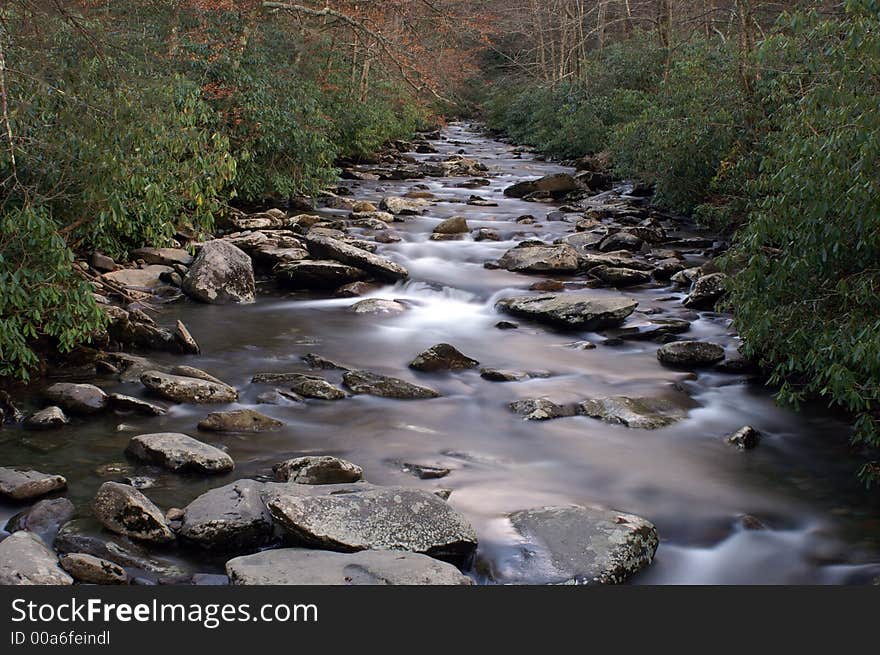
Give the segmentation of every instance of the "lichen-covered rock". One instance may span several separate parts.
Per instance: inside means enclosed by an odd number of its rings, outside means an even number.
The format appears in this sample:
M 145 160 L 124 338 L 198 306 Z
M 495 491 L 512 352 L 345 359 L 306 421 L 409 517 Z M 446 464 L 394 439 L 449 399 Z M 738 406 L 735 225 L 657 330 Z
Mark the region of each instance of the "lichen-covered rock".
M 572 273 L 577 271 L 580 266 L 577 250 L 566 244 L 557 245 L 534 245 L 518 246 L 509 250 L 498 260 L 497 265 L 501 268 L 514 272 L 529 273 Z
M 400 550 L 421 553 L 452 562 L 464 562 L 471 556 L 477 546 L 477 535 L 467 520 L 434 494 L 416 489 L 388 487 L 372 489 L 360 492 L 321 496 L 300 496 L 278 492 L 266 498 L 269 511 L 285 530 L 292 541 L 303 545 L 344 552 L 367 550 Z
M 104 585 L 119 585 L 128 583 L 128 575 L 122 567 L 112 562 L 85 553 L 71 553 L 60 557 L 60 566 L 74 578 L 81 583 Z
M 454 566 L 421 554 L 384 551 L 364 551 L 353 553 L 343 553 L 295 548 L 288 548 L 267 551 L 230 560 L 225 566 L 232 585 L 468 585 L 473 583 Z
M 212 412 L 198 423 L 198 428 L 202 430 L 218 432 L 256 433 L 277 430 L 284 426 L 282 422 L 251 409 L 243 409 L 224 412 Z
M 173 375 L 153 370 L 143 372 L 140 378 L 142 384 L 154 393 L 168 400 L 180 403 L 204 404 L 217 403 L 230 403 L 238 400 L 238 392 L 233 388 L 225 384 L 207 380 Z
M 713 310 L 716 304 L 725 294 L 728 281 L 728 276 L 722 273 L 713 273 L 697 278 L 691 293 L 684 299 L 683 304 L 688 308 L 700 310 Z
M 189 471 L 203 473 L 221 473 L 231 471 L 234 467 L 233 460 L 228 454 L 218 448 L 204 443 L 184 434 L 174 433 L 155 433 L 136 436 L 131 439 L 126 450 L 127 454 L 141 461 L 161 466 L 170 470 L 180 472 Z
M 71 413 L 87 415 L 101 412 L 107 408 L 109 401 L 107 394 L 97 386 L 89 384 L 63 383 L 56 383 L 44 390 L 44 396 L 52 403 Z
M 207 549 L 241 553 L 255 550 L 271 541 L 273 533 L 272 519 L 262 500 L 265 484 L 251 480 L 240 480 L 231 484 L 208 491 L 195 499 L 185 509 L 179 533 L 181 538 Z
M 110 531 L 149 543 L 162 544 L 173 541 L 175 537 L 167 523 L 163 514 L 146 496 L 132 486 L 114 482 L 105 482 L 99 489 L 93 503 L 95 517 Z
M 435 390 L 417 385 L 397 378 L 381 375 L 367 371 L 353 370 L 345 373 L 343 377 L 343 382 L 347 388 L 356 394 L 364 394 L 387 398 L 406 400 L 438 398 L 440 394 Z
M 634 397 L 616 396 L 586 400 L 579 404 L 577 410 L 579 414 L 598 419 L 607 423 L 624 425 L 631 428 L 640 429 L 656 429 L 663 428 L 687 417 L 687 403 L 677 403 L 668 398 L 660 397 Z
M 495 566 L 494 576 L 497 582 L 519 584 L 612 584 L 621 583 L 651 563 L 658 545 L 658 536 L 655 526 L 643 518 L 629 514 L 589 507 L 565 506 L 525 510 L 509 515 L 510 524 L 521 540 L 513 556 Z
M 47 474 L 31 470 L 22 470 L 4 467 L 0 467 L 0 496 L 17 501 L 25 501 L 40 497 L 66 488 L 67 482 L 64 477 L 54 474 Z
M 660 362 L 667 365 L 677 367 L 699 367 L 710 366 L 724 360 L 725 350 L 720 346 L 711 343 L 696 341 L 676 341 L 663 345 L 657 352 L 657 357 Z
M 472 369 L 479 366 L 479 362 L 465 355 L 449 344 L 442 343 L 433 346 L 419 354 L 410 364 L 410 368 L 424 372 L 450 371 Z
M 70 421 L 59 406 L 50 406 L 36 412 L 26 419 L 24 423 L 24 427 L 30 430 L 39 431 L 44 431 L 57 429 L 62 427 Z
M 621 325 L 635 309 L 638 303 L 630 298 L 586 293 L 566 293 L 535 296 L 520 296 L 501 300 L 497 305 L 499 309 L 512 315 L 530 319 L 568 329 L 593 330 Z
M 0 542 L 0 585 L 70 585 L 74 581 L 59 565 L 57 556 L 42 540 L 38 535 L 27 531 L 21 531 L 13 534 Z
M 305 456 L 288 460 L 273 467 L 276 478 L 281 481 L 312 485 L 339 484 L 358 482 L 364 477 L 362 468 L 346 460 L 331 456 Z
M 221 240 L 205 242 L 183 281 L 182 290 L 190 297 L 198 301 L 211 304 L 242 303 L 254 302 L 255 288 L 252 260 L 247 254 L 227 241 Z

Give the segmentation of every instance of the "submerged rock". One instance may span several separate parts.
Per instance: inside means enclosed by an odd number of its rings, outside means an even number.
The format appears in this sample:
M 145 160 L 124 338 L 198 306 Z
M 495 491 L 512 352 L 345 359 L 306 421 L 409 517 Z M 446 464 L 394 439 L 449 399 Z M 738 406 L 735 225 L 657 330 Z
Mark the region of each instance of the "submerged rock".
M 294 548 L 267 551 L 231 560 L 226 564 L 226 570 L 232 584 L 237 585 L 469 585 L 473 582 L 452 565 L 421 554 L 384 551 L 364 551 L 353 553 L 341 553 Z
M 276 477 L 279 481 L 311 485 L 340 484 L 357 482 L 363 479 L 363 472 L 362 468 L 346 460 L 331 456 L 306 456 L 288 460 L 272 467 Z
M 273 521 L 262 500 L 265 484 L 251 480 L 240 480 L 231 484 L 208 491 L 195 499 L 186 507 L 179 532 L 181 538 L 207 549 L 229 552 L 248 552 L 271 542 L 273 534 Z
M 60 567 L 56 554 L 35 534 L 24 530 L 13 534 L 0 542 L 0 585 L 72 585 L 73 579 Z
M 255 288 L 252 260 L 246 253 L 225 240 L 213 240 L 204 244 L 183 281 L 182 290 L 190 297 L 198 301 L 211 304 L 242 303 L 254 302 Z
M 634 515 L 590 507 L 567 506 L 542 508 L 520 511 L 509 516 L 510 523 L 520 539 L 513 561 L 504 562 L 504 568 L 495 571 L 495 579 L 500 583 L 527 584 L 616 584 L 624 581 L 651 563 L 659 543 L 656 528 L 649 521 Z
M 150 543 L 161 544 L 173 541 L 175 537 L 165 520 L 163 513 L 145 496 L 134 487 L 114 482 L 105 482 L 99 489 L 92 506 L 96 517 L 109 531 Z
M 622 396 L 586 400 L 578 405 L 577 411 L 580 414 L 614 424 L 621 424 L 631 428 L 646 429 L 660 429 L 687 417 L 687 407 L 668 399 L 660 397 L 647 397 L 635 398 Z
M 243 409 L 224 412 L 212 412 L 198 423 L 198 428 L 202 430 L 221 432 L 256 433 L 277 430 L 284 426 L 282 422 L 251 409 Z
M 40 497 L 66 488 L 67 482 L 65 478 L 59 475 L 47 474 L 32 470 L 22 470 L 4 467 L 0 467 L 0 496 L 17 501 L 25 501 Z
M 436 398 L 440 396 L 439 392 L 429 388 L 421 386 L 396 378 L 361 370 L 353 370 L 345 372 L 343 379 L 345 386 L 355 394 L 364 394 L 387 398 L 401 399 L 403 400 Z
M 279 493 L 266 500 L 269 511 L 285 530 L 292 541 L 314 547 L 344 552 L 367 550 L 400 550 L 421 553 L 452 562 L 464 562 L 471 556 L 477 545 L 477 535 L 467 520 L 434 494 L 415 489 L 389 487 L 336 495 L 305 497 Z
M 71 413 L 86 415 L 101 412 L 107 408 L 109 401 L 107 394 L 97 386 L 89 384 L 63 383 L 56 383 L 44 390 L 44 396 L 52 403 Z
M 449 344 L 442 343 L 431 347 L 418 355 L 410 364 L 410 368 L 424 372 L 431 372 L 472 369 L 479 366 L 479 362 L 465 355 Z
M 178 376 L 151 370 L 142 374 L 140 378 L 142 384 L 151 391 L 164 398 L 175 402 L 199 404 L 208 403 L 229 403 L 238 400 L 238 392 L 233 388 L 225 384 L 197 378 Z
M 696 341 L 676 341 L 663 345 L 657 352 L 657 357 L 660 362 L 667 365 L 677 367 L 697 367 L 710 366 L 724 360 L 725 350 L 720 346 L 711 343 Z
M 556 326 L 570 329 L 593 330 L 621 325 L 635 309 L 638 304 L 635 300 L 620 296 L 612 296 L 584 293 L 566 293 L 557 295 L 523 296 L 504 299 L 497 304 L 498 308 L 512 315 L 531 319 Z
M 222 473 L 234 469 L 234 462 L 228 454 L 218 448 L 204 443 L 184 434 L 174 433 L 157 433 L 136 436 L 131 439 L 125 453 L 144 462 L 155 464 L 176 472 L 191 471 L 202 473 Z

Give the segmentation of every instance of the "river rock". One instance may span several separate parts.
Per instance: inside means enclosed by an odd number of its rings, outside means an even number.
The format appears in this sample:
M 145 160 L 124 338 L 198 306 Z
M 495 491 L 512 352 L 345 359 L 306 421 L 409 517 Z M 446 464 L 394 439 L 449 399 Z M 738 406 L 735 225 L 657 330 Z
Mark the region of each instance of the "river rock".
M 474 584 L 453 565 L 416 553 L 384 551 L 364 551 L 353 553 L 341 553 L 294 548 L 287 548 L 267 551 L 230 560 L 225 566 L 232 585 L 468 585 Z
M 231 484 L 211 490 L 199 496 L 186 507 L 179 532 L 180 537 L 207 549 L 229 552 L 246 552 L 254 550 L 270 542 L 273 535 L 273 524 L 272 519 L 262 500 L 265 484 L 251 480 L 240 480 Z
M 477 535 L 465 518 L 456 512 L 445 502 L 432 493 L 416 489 L 389 487 L 344 494 L 306 497 L 280 493 L 266 499 L 269 511 L 285 530 L 292 541 L 305 545 L 330 550 L 349 552 L 365 550 L 402 550 L 426 554 L 438 559 L 455 562 L 465 562 L 471 555 L 477 546 Z
M 110 531 L 149 543 L 162 544 L 173 541 L 175 537 L 168 525 L 161 510 L 139 491 L 131 486 L 114 482 L 105 482 L 100 487 L 93 503 L 95 517 Z
M 663 345 L 657 352 L 657 357 L 660 362 L 667 365 L 677 367 L 699 367 L 710 366 L 723 360 L 725 355 L 724 349 L 720 346 L 711 343 L 696 341 L 676 341 Z
M 578 405 L 577 412 L 588 417 L 599 419 L 607 423 L 624 425 L 631 428 L 644 429 L 660 429 L 687 417 L 687 408 L 683 403 L 679 404 L 669 399 L 660 397 L 636 397 L 616 396 L 586 400 Z
M 329 401 L 345 399 L 346 393 L 334 386 L 321 377 L 301 374 L 294 374 L 287 382 L 290 386 L 293 392 L 303 397 Z
M 410 368 L 424 372 L 430 372 L 472 369 L 479 366 L 479 362 L 465 355 L 449 344 L 442 343 L 431 347 L 419 354 L 410 364 Z
M 56 383 L 47 388 L 44 392 L 44 396 L 52 403 L 73 414 L 93 414 L 102 411 L 107 408 L 109 400 L 107 394 L 95 385 L 70 383 Z
M 609 252 L 623 250 L 632 251 L 636 252 L 641 250 L 644 245 L 644 240 L 633 234 L 626 232 L 619 232 L 610 235 L 603 239 L 598 248 L 603 252 Z
M 177 365 L 170 369 L 168 372 L 172 375 L 188 378 L 193 378 L 216 383 L 222 385 L 226 385 L 223 381 L 201 369 L 185 365 Z
M 560 405 L 544 398 L 534 398 L 515 401 L 509 404 L 510 409 L 515 413 L 523 417 L 524 420 L 537 421 L 550 420 L 565 417 L 575 416 L 575 409 L 572 407 Z
M 54 498 L 40 501 L 27 510 L 14 516 L 7 522 L 6 529 L 9 533 L 24 530 L 37 534 L 48 545 L 52 545 L 60 527 L 72 518 L 75 512 L 75 508 L 72 502 L 65 498 Z
M 288 460 L 273 467 L 276 479 L 285 482 L 291 482 L 299 484 L 316 485 L 354 483 L 363 479 L 363 472 L 362 468 L 346 460 L 331 456 L 306 456 Z
M 0 585 L 71 585 L 73 580 L 59 565 L 57 556 L 42 540 L 38 535 L 25 531 L 21 531 L 13 534 L 0 542 Z
M 145 247 L 133 251 L 129 254 L 133 260 L 141 259 L 148 264 L 163 265 L 172 267 L 176 264 L 182 265 L 188 267 L 193 263 L 193 258 L 186 250 L 177 248 L 153 248 Z
M 635 300 L 621 296 L 613 296 L 585 293 L 566 293 L 535 296 L 522 296 L 504 299 L 497 304 L 498 308 L 512 315 L 531 319 L 563 328 L 585 330 L 593 330 L 621 325 L 635 309 L 638 304 Z
M 572 273 L 577 271 L 580 265 L 577 251 L 566 243 L 557 245 L 538 245 L 518 246 L 508 251 L 498 260 L 497 265 L 509 271 L 527 273 L 545 273 L 549 272 L 564 273 Z
M 759 444 L 760 434 L 756 429 L 750 426 L 744 426 L 732 434 L 727 439 L 727 443 L 741 450 L 749 450 L 754 448 Z
M 474 234 L 474 241 L 480 242 L 481 241 L 500 241 L 503 240 L 499 231 L 491 228 L 478 228 Z
M 409 278 L 409 273 L 404 267 L 378 255 L 366 251 L 333 238 L 309 232 L 305 237 L 306 245 L 314 257 L 326 257 L 363 270 L 382 279 L 390 281 L 397 281 Z
M 516 371 L 491 368 L 483 368 L 481 371 L 481 377 L 487 381 L 496 382 L 516 382 L 528 380 L 531 376 L 527 373 L 520 371 Z
M 143 385 L 151 391 L 164 398 L 175 402 L 199 404 L 212 403 L 229 403 L 238 400 L 238 393 L 234 388 L 221 383 L 195 378 L 172 375 L 153 370 L 149 370 L 142 374 L 140 379 Z
M 88 584 L 109 585 L 128 584 L 128 576 L 124 569 L 115 563 L 90 555 L 82 553 L 73 553 L 61 556 L 60 566 L 79 582 Z
M 274 272 L 280 284 L 293 289 L 330 289 L 367 279 L 368 275 L 365 271 L 359 268 L 331 260 L 310 260 L 282 264 L 275 267 Z
M 381 201 L 380 208 L 395 215 L 417 215 L 423 213 L 429 205 L 426 199 L 416 198 L 386 197 Z
M 407 400 L 436 398 L 440 396 L 439 392 L 429 388 L 421 386 L 396 378 L 361 370 L 352 370 L 345 373 L 343 377 L 344 385 L 355 394 L 366 394 L 381 397 Z
M 134 397 L 121 394 L 114 393 L 109 396 L 111 406 L 115 409 L 134 412 L 146 415 L 159 416 L 165 415 L 168 412 L 166 408 Z
M 407 309 L 405 305 L 399 302 L 392 300 L 377 298 L 370 298 L 358 302 L 349 307 L 349 311 L 356 314 L 387 315 L 396 315 L 404 313 Z
M 714 274 L 705 275 L 697 279 L 691 292 L 684 300 L 683 303 L 688 308 L 700 310 L 714 310 L 716 303 L 726 294 L 726 288 L 729 278 L 724 273 L 712 273 Z
M 624 287 L 645 284 L 651 280 L 651 275 L 646 272 L 632 269 L 603 266 L 599 266 L 590 270 L 590 274 L 607 284 L 616 287 Z
M 218 448 L 204 443 L 184 434 L 174 433 L 155 433 L 136 436 L 131 439 L 125 453 L 141 461 L 161 466 L 167 469 L 180 472 L 189 471 L 204 473 L 222 473 L 234 469 L 234 462 L 228 454 Z
M 439 235 L 456 235 L 468 233 L 470 231 L 466 219 L 462 216 L 455 216 L 444 220 L 433 228 L 433 233 Z
M 17 501 L 25 501 L 40 497 L 66 488 L 67 482 L 65 478 L 59 475 L 47 474 L 32 470 L 22 470 L 4 467 L 0 467 L 0 496 Z
M 157 265 L 150 265 L 142 268 L 126 268 L 102 274 L 101 278 L 115 284 L 125 288 L 141 291 L 153 291 L 164 284 L 160 277 L 164 274 L 169 274 L 175 271 L 171 266 Z
M 504 195 L 516 198 L 523 198 L 529 195 L 539 192 L 543 192 L 558 197 L 574 191 L 584 189 L 583 185 L 571 175 L 564 173 L 558 173 L 545 176 L 537 180 L 520 182 L 504 190 Z
M 621 583 L 651 563 L 659 542 L 656 529 L 653 524 L 638 516 L 591 507 L 566 506 L 562 507 L 547 507 L 516 512 L 508 517 L 511 525 L 519 537 L 517 551 L 511 562 L 506 562 L 503 570 L 495 572 L 497 582 L 519 584 L 614 584 Z
M 67 424 L 69 420 L 60 407 L 55 406 L 51 406 L 40 410 L 31 415 L 24 423 L 24 427 L 30 430 L 43 431 L 57 429 Z
M 198 301 L 211 304 L 244 303 L 254 302 L 255 288 L 252 260 L 245 252 L 224 240 L 207 241 L 202 247 L 183 282 L 182 290 L 190 297 Z
M 282 422 L 251 409 L 242 409 L 225 412 L 212 412 L 198 423 L 198 429 L 217 432 L 256 433 L 277 430 L 284 426 Z

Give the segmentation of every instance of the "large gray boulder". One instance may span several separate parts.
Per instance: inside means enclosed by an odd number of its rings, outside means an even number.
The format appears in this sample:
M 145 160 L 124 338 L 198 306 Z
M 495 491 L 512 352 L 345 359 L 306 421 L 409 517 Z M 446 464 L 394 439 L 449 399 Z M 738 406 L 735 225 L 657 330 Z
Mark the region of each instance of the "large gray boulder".
M 381 375 L 367 371 L 358 370 L 346 371 L 343 377 L 343 384 L 355 394 L 364 394 L 387 398 L 406 400 L 436 398 L 440 396 L 439 392 L 429 388 L 420 386 L 397 378 Z
M 497 262 L 499 267 L 513 272 L 532 273 L 574 273 L 580 268 L 579 259 L 577 251 L 566 243 L 556 245 L 536 245 L 518 246 L 507 251 Z
M 197 440 L 185 434 L 173 433 L 156 433 L 135 436 L 131 439 L 126 450 L 127 454 L 141 461 L 157 465 L 176 472 L 221 473 L 231 471 L 234 467 L 234 462 L 228 454 L 218 448 Z
M 44 392 L 44 396 L 52 403 L 71 413 L 87 415 L 100 412 L 107 408 L 109 402 L 107 394 L 97 386 L 89 384 L 65 383 L 55 383 L 47 388 Z
M 267 551 L 231 560 L 226 564 L 226 571 L 232 585 L 469 585 L 473 582 L 461 573 L 455 566 L 421 554 L 384 551 L 364 551 L 353 553 L 341 553 L 294 548 Z
M 16 501 L 24 501 L 34 499 L 66 488 L 67 482 L 63 476 L 43 473 L 37 471 L 0 467 L 0 498 L 4 497 Z
M 331 456 L 304 456 L 285 461 L 272 468 L 276 477 L 279 481 L 311 485 L 342 484 L 360 481 L 364 477 L 362 468 L 346 460 Z
M 635 309 L 638 304 L 635 300 L 621 296 L 613 296 L 585 293 L 566 293 L 535 296 L 522 296 L 504 299 L 497 304 L 498 308 L 509 314 L 538 321 L 563 328 L 585 330 L 593 330 L 621 325 Z
M 309 251 L 315 257 L 332 259 L 337 261 L 363 270 L 379 278 L 390 281 L 398 281 L 408 278 L 409 274 L 404 267 L 376 254 L 371 253 L 328 236 L 310 233 L 305 236 L 306 245 Z
M 230 403 L 238 400 L 238 392 L 228 385 L 210 380 L 173 375 L 154 370 L 150 370 L 143 373 L 140 378 L 141 383 L 152 392 L 165 399 L 180 403 L 204 404 L 213 403 Z
M 534 509 L 517 512 L 509 516 L 510 523 L 519 538 L 515 556 L 494 571 L 497 582 L 519 584 L 612 584 L 621 583 L 652 562 L 658 543 L 657 529 L 647 520 L 634 515 L 590 507 L 566 506 Z
M 416 489 L 388 487 L 344 494 L 305 497 L 277 491 L 266 499 L 271 514 L 285 530 L 292 542 L 308 546 L 344 552 L 367 550 L 397 550 L 421 553 L 452 562 L 464 562 L 471 556 L 477 545 L 477 535 L 467 520 L 434 494 Z
M 161 510 L 139 491 L 131 486 L 114 482 L 105 482 L 99 489 L 93 503 L 95 517 L 110 531 L 149 543 L 162 544 L 173 541 L 175 537 L 167 523 Z
M 265 484 L 251 480 L 240 480 L 231 484 L 208 491 L 195 499 L 184 510 L 184 516 L 179 532 L 181 538 L 207 549 L 229 552 L 251 552 L 271 541 L 273 533 L 273 521 L 262 500 Z
M 252 302 L 255 297 L 255 287 L 252 260 L 247 254 L 227 241 L 215 239 L 204 244 L 183 281 L 182 290 L 190 297 L 198 301 L 211 304 L 242 303 Z
M 0 542 L 0 585 L 71 585 L 74 581 L 59 565 L 57 556 L 42 540 L 38 535 L 24 530 L 13 534 Z

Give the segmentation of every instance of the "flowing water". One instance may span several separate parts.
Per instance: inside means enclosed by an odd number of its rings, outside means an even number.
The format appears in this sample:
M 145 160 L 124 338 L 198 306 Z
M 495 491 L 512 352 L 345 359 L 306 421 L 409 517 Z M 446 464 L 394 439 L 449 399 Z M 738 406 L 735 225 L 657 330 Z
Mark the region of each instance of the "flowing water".
M 303 454 L 333 454 L 360 464 L 371 483 L 453 489 L 449 502 L 471 520 L 480 537 L 480 559 L 501 570 L 514 565 L 514 544 L 503 515 L 529 507 L 575 503 L 596 504 L 643 516 L 656 524 L 662 539 L 654 564 L 635 578 L 632 583 L 856 583 L 880 575 L 880 508 L 854 477 L 859 462 L 848 454 L 846 423 L 809 406 L 800 415 L 775 406 L 770 392 L 738 375 L 707 372 L 692 377 L 659 365 L 654 342 L 629 342 L 611 348 L 598 334 L 557 332 L 522 320 L 515 331 L 493 327 L 503 317 L 493 307 L 499 298 L 524 292 L 537 278 L 482 267 L 526 237 L 550 241 L 574 229 L 570 222 L 542 220 L 554 207 L 505 198 L 501 190 L 518 181 L 569 169 L 517 155 L 509 145 L 483 137 L 472 125 L 455 124 L 437 145 L 443 154 L 463 151 L 490 166 L 492 184 L 475 191 L 456 187 L 462 180 L 434 179 L 400 182 L 346 182 L 357 198 L 377 201 L 385 195 L 402 195 L 424 183 L 441 201 L 426 214 L 395 225 L 403 241 L 381 246 L 379 252 L 409 267 L 410 281 L 380 289 L 372 296 L 408 300 L 409 312 L 393 317 L 355 315 L 345 310 L 356 300 L 286 292 L 262 281 L 257 302 L 247 306 L 210 306 L 184 301 L 167 306 L 157 320 L 168 325 L 180 317 L 200 342 L 204 355 L 196 357 L 155 356 L 155 360 L 198 366 L 241 390 L 240 406 L 253 406 L 287 424 L 278 432 L 250 435 L 199 434 L 194 425 L 207 413 L 224 407 L 174 406 L 166 417 L 110 416 L 76 423 L 57 433 L 33 434 L 11 429 L 0 432 L 3 465 L 24 465 L 68 477 L 69 494 L 84 516 L 102 478 L 95 471 L 102 464 L 125 461 L 123 450 L 133 433 L 183 431 L 227 449 L 237 464 L 233 475 L 214 477 L 183 476 L 144 467 L 136 470 L 155 479 L 146 492 L 160 507 L 182 507 L 201 492 L 241 477 L 269 476 L 274 463 Z M 299 358 L 310 351 L 350 366 L 402 377 L 438 389 L 444 396 L 434 400 L 399 401 L 359 396 L 335 403 L 318 401 L 282 406 L 257 405 L 256 396 L 269 388 L 249 383 L 255 372 L 308 371 Z M 507 409 L 511 400 L 543 396 L 562 402 L 609 395 L 649 395 L 667 392 L 674 383 L 688 391 L 698 405 L 684 421 L 656 431 L 636 430 L 581 417 L 527 423 Z M 445 341 L 489 367 L 549 372 L 551 376 L 513 383 L 489 383 L 475 371 L 441 375 L 418 374 L 407 367 L 417 352 Z M 689 335 L 736 348 L 728 316 L 708 313 L 695 314 L 681 307 L 681 288 L 641 287 L 625 292 L 639 301 L 639 312 L 656 308 L 666 317 L 682 316 L 695 320 Z M 433 226 L 452 215 L 465 215 L 471 228 L 494 227 L 505 241 L 430 241 Z M 759 448 L 741 453 L 725 443 L 724 436 L 748 423 L 764 434 Z M 192 550 L 169 553 L 194 571 L 218 572 L 223 565 Z M 401 470 L 400 461 L 451 468 L 446 478 L 422 481 Z M 140 386 L 107 379 L 96 382 L 107 390 L 142 395 Z M 473 192 L 498 203 L 498 208 L 463 205 Z M 746 529 L 742 515 L 757 517 L 766 529 Z M 535 214 L 540 223 L 526 226 L 514 221 L 523 214 Z M 571 346 L 582 339 L 601 344 L 590 351 Z M 0 520 L 21 509 L 0 505 Z M 472 574 L 482 582 L 486 568 L 478 565 Z

